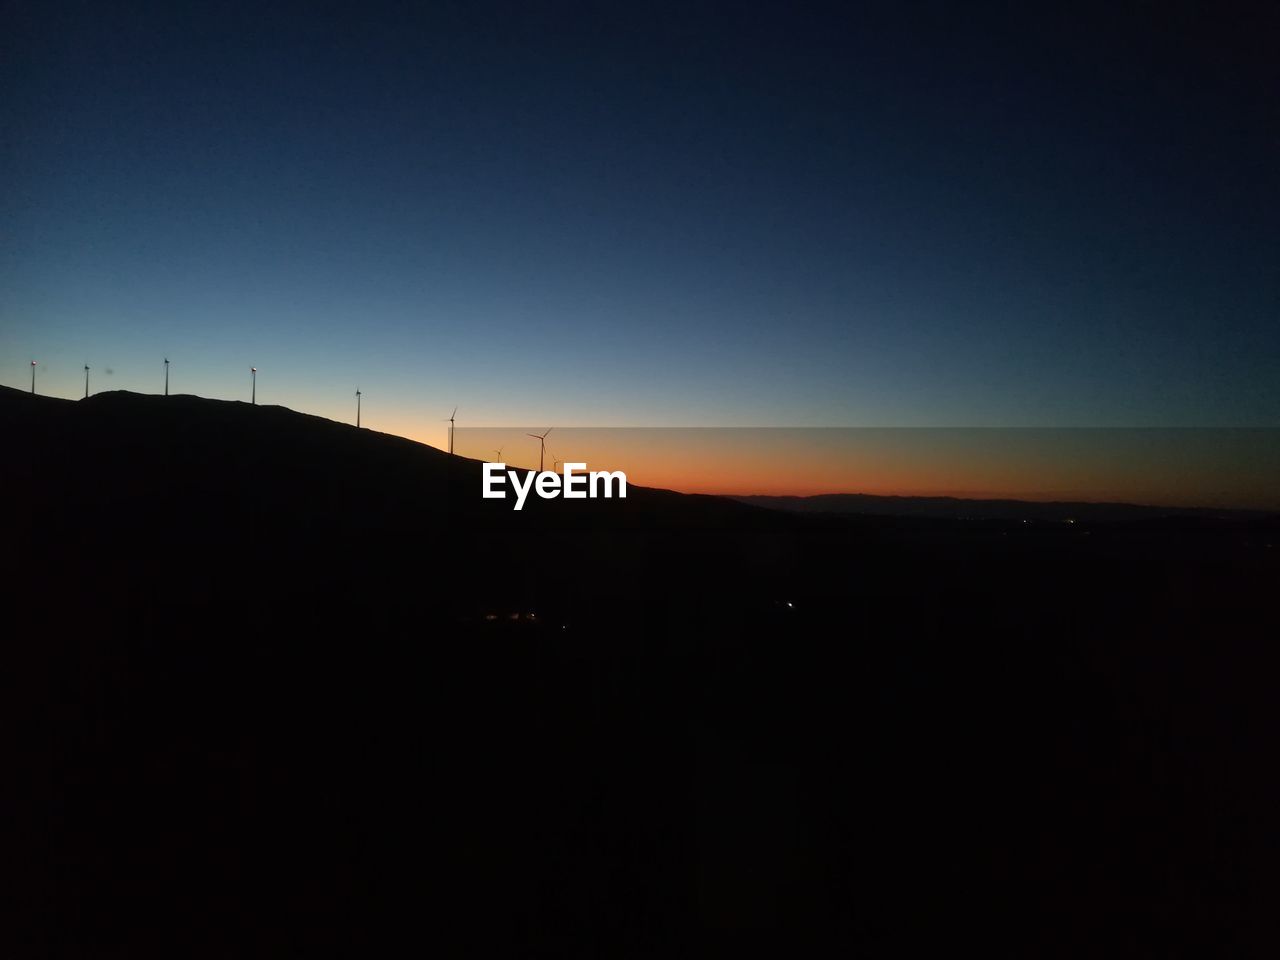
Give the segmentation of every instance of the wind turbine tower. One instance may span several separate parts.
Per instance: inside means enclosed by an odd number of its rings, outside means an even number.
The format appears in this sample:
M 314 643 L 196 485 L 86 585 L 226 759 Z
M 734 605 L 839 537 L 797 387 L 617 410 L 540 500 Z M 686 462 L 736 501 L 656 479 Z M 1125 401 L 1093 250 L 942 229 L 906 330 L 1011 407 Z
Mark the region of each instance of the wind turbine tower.
M 256 405 L 256 379 L 257 367 L 251 367 L 251 405 Z
M 88 364 L 85 364 L 84 368 L 85 376 L 85 395 L 86 400 L 89 396 L 89 374 L 90 368 Z
M 553 428 L 548 428 L 542 435 L 528 434 L 526 435 L 532 438 L 540 440 L 540 463 L 539 472 L 544 471 L 545 447 L 545 439 L 549 434 Z
M 166 357 L 164 361 L 165 380 L 164 381 L 164 396 L 169 396 L 169 359 Z
M 359 430 L 361 424 L 361 401 L 362 393 L 358 387 L 354 395 L 357 401 L 357 419 L 356 425 Z
M 31 362 L 31 394 L 35 395 L 35 382 L 37 361 L 33 360 Z

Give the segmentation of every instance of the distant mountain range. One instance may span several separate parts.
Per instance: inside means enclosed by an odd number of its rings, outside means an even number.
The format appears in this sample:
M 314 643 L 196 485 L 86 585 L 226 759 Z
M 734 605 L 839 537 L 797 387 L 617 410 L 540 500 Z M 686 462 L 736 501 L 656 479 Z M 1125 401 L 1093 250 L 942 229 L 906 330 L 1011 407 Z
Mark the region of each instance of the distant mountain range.
M 972 499 L 949 497 L 923 497 L 858 494 L 830 494 L 803 497 L 791 496 L 738 496 L 729 498 L 754 506 L 799 513 L 848 514 L 949 519 L 1004 520 L 1031 520 L 1049 522 L 1106 522 L 1168 517 L 1257 518 L 1270 515 L 1262 511 L 1154 506 L 1124 503 L 1061 501 L 1040 502 L 1010 499 Z

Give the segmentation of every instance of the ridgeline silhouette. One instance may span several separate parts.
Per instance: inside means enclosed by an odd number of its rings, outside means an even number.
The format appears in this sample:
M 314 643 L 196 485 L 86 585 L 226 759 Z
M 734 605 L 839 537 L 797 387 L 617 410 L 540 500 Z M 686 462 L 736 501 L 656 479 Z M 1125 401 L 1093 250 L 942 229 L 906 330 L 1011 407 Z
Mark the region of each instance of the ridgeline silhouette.
M 377 953 L 406 943 L 449 955 L 510 956 L 936 954 L 963 940 L 1000 955 L 1247 955 L 1274 935 L 1274 765 L 1280 533 L 1273 518 L 1150 517 L 1070 524 L 802 514 L 631 486 L 627 500 L 530 500 L 523 512 L 480 497 L 480 464 L 420 444 L 267 405 L 116 393 L 65 401 L 0 390 L 6 502 L 16 507 L 0 575 L 13 592 L 6 640 L 8 776 L 13 785 L 10 955 L 273 956 L 291 952 Z
M 21 491 L 40 523 L 30 531 L 57 556 L 110 561 L 94 578 L 125 570 L 165 579 L 156 602 L 183 603 L 194 574 L 240 615 L 273 618 L 285 611 L 293 626 L 314 615 L 318 626 L 332 622 L 330 607 L 340 598 L 366 610 L 366 628 L 379 620 L 397 623 L 407 607 L 434 622 L 561 605 L 574 590 L 595 599 L 640 588 L 654 591 L 643 612 L 632 609 L 626 620 L 633 625 L 664 605 L 682 576 L 728 564 L 737 573 L 770 565 L 742 559 L 741 545 L 719 541 L 749 509 L 719 500 L 636 488 L 627 503 L 532 504 L 513 519 L 509 502 L 482 500 L 480 464 L 416 442 L 276 407 L 190 397 L 107 392 L 73 403 L 8 391 L 3 394 Z M 781 526 L 760 518 L 743 535 L 781 533 Z M 202 622 L 210 615 L 207 592 L 194 599 Z M 537 549 L 522 553 L 517 538 L 536 533 Z M 325 598 L 318 606 L 301 601 L 313 595 Z

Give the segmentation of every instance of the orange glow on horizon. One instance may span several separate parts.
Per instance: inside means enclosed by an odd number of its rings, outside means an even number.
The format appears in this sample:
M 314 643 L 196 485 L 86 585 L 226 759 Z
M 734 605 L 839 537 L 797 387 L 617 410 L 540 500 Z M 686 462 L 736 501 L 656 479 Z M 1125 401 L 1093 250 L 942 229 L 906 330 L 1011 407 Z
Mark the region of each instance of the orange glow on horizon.
M 630 484 L 699 494 L 802 496 L 839 493 L 1033 500 L 1119 501 L 1169 506 L 1280 508 L 1280 431 L 1062 430 L 936 429 L 557 428 L 547 441 L 547 469 L 555 459 L 586 463 L 588 469 L 625 470 Z M 510 466 L 537 469 L 538 443 L 523 439 L 524 428 L 458 428 L 454 446 L 459 455 L 490 461 L 498 447 Z

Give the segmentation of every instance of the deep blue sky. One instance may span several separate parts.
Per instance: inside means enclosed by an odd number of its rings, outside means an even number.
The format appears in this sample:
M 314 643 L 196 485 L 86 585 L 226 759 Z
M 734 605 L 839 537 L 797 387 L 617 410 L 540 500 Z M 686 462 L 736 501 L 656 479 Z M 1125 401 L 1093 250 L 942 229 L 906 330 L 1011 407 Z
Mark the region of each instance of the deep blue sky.
M 0 382 L 23 387 L 35 357 L 43 391 L 78 396 L 85 361 L 94 366 L 95 388 L 160 389 L 162 355 L 174 358 L 175 391 L 247 398 L 249 365 L 260 366 L 259 399 L 344 418 L 359 383 L 372 425 L 432 440 L 455 402 L 472 423 L 971 425 L 1280 425 L 1280 34 L 1275 16 L 1213 6 L 1189 15 L 1152 3 L 1121 14 L 1044 13 L 1038 4 L 862 7 L 707 5 L 205 5 L 24 2 L 4 6 L 1 79 Z

